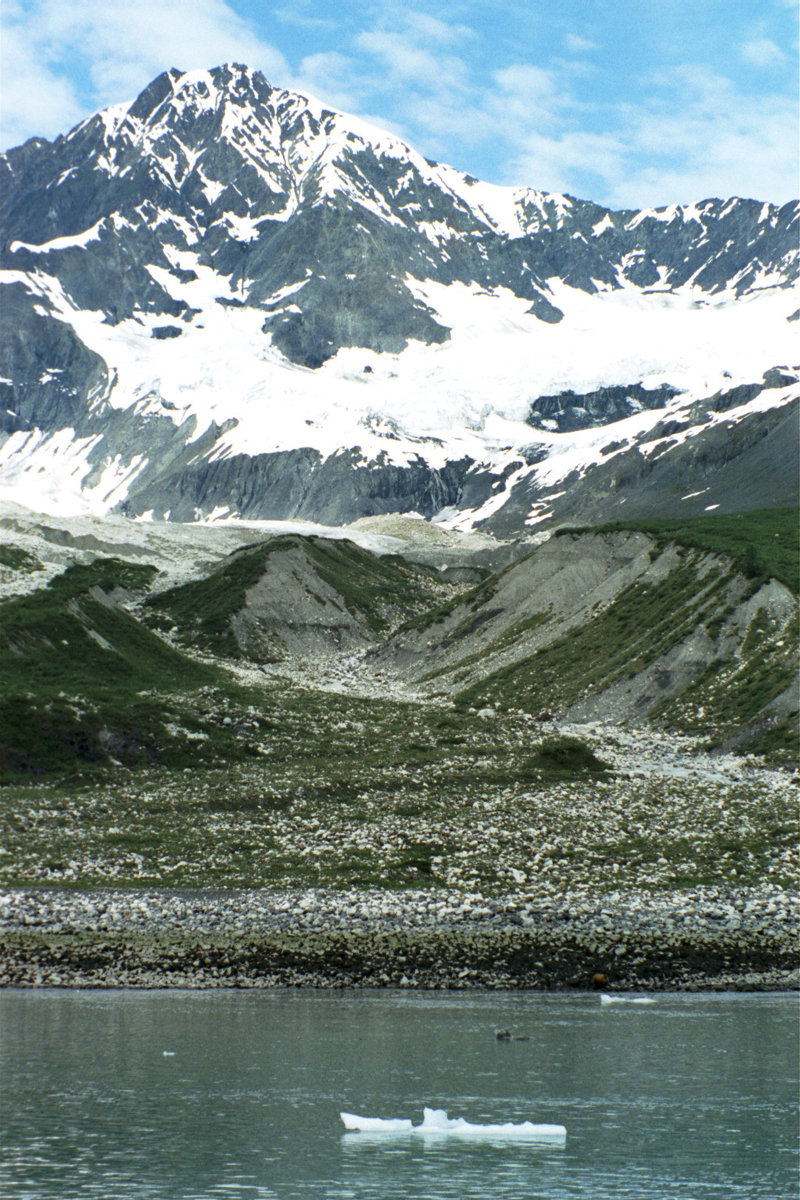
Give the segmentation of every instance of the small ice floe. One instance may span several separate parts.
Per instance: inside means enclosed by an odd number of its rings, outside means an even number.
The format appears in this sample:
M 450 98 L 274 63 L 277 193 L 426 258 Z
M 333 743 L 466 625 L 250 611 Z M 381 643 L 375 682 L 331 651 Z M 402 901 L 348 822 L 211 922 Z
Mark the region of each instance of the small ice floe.
M 613 996 L 604 994 L 600 996 L 601 1006 L 606 1006 L 614 1004 L 641 1005 L 649 1005 L 655 1003 L 654 999 L 650 997 L 635 997 Z
M 429 1136 L 449 1135 L 470 1138 L 545 1140 L 551 1142 L 564 1142 L 566 1138 L 566 1127 L 554 1124 L 536 1124 L 526 1121 L 521 1123 L 481 1124 L 471 1123 L 462 1118 L 450 1119 L 445 1111 L 425 1107 L 422 1124 L 414 1125 L 410 1119 L 386 1119 L 367 1117 L 341 1112 L 340 1116 L 348 1132 L 387 1135 L 407 1134 Z
M 375 1133 L 400 1133 L 411 1132 L 414 1128 L 411 1119 L 387 1119 L 364 1117 L 349 1113 L 341 1112 L 340 1116 L 345 1126 L 348 1131 Z

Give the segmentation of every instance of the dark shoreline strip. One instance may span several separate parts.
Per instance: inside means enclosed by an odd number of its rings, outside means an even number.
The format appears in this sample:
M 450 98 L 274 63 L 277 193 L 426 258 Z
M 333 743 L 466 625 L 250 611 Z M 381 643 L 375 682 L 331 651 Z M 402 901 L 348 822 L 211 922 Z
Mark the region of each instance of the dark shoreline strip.
M 798 895 L 767 886 L 754 889 L 701 888 L 666 894 L 625 892 L 593 897 L 572 894 L 555 899 L 527 895 L 492 898 L 449 892 L 368 893 L 240 891 L 65 891 L 53 889 L 13 889 L 0 894 L 0 986 L 104 988 L 115 987 L 348 987 L 477 988 L 557 990 L 592 988 L 595 975 L 608 976 L 607 990 L 786 990 L 798 988 Z

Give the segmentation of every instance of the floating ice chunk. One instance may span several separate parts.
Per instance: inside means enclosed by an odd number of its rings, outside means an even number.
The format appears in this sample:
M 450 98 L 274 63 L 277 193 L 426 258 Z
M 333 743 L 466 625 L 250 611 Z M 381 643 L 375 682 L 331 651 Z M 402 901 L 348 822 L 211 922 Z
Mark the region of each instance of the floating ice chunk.
M 341 1112 L 340 1116 L 347 1130 L 352 1131 L 376 1133 L 386 1133 L 409 1132 L 413 1129 L 412 1121 L 401 1119 L 387 1119 L 364 1117 L 349 1113 Z
M 566 1130 L 564 1126 L 552 1124 L 534 1124 L 530 1122 L 493 1124 L 479 1124 L 471 1123 L 462 1118 L 449 1119 L 446 1111 L 425 1108 L 422 1126 L 416 1127 L 421 1133 L 452 1134 L 469 1137 L 504 1137 L 566 1138 Z
M 603 994 L 600 997 L 601 1006 L 606 1006 L 614 1004 L 624 1004 L 647 1005 L 655 1003 L 654 999 L 650 997 L 633 997 L 611 996 Z
M 566 1137 L 566 1127 L 554 1124 L 536 1124 L 526 1121 L 521 1123 L 479 1124 L 469 1122 L 462 1118 L 449 1118 L 446 1111 L 425 1107 L 422 1124 L 414 1126 L 410 1120 L 370 1118 L 342 1112 L 340 1115 L 347 1130 L 353 1132 L 389 1134 L 411 1134 L 427 1136 L 458 1136 L 466 1138 L 481 1138 L 500 1139 L 511 1138 L 556 1141 L 564 1141 Z

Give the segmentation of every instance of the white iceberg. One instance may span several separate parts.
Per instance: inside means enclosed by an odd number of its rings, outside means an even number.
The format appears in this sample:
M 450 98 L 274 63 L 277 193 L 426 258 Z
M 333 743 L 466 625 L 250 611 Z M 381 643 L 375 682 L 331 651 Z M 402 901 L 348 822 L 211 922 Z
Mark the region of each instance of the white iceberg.
M 650 997 L 634 997 L 612 996 L 601 994 L 600 999 L 601 1007 L 616 1004 L 649 1005 L 655 1003 L 654 999 Z
M 445 1110 L 425 1107 L 422 1124 L 414 1125 L 409 1119 L 385 1119 L 360 1116 L 342 1111 L 340 1115 L 347 1131 L 351 1132 L 375 1134 L 411 1134 L 427 1136 L 447 1135 L 468 1138 L 479 1138 L 504 1139 L 508 1138 L 562 1141 L 566 1139 L 566 1127 L 554 1124 L 536 1124 L 526 1121 L 521 1123 L 483 1124 L 471 1123 L 462 1118 L 449 1118 Z
M 410 1119 L 387 1119 L 364 1117 L 349 1113 L 341 1112 L 340 1116 L 347 1130 L 360 1132 L 379 1133 L 411 1132 L 414 1128 Z

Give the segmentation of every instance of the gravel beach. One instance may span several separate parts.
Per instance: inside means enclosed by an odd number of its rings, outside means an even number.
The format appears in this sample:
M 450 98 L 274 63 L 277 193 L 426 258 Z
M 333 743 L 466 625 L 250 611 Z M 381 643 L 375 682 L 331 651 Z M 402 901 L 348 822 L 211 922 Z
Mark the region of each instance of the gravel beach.
M 598 986 L 606 990 L 797 990 L 800 896 L 775 886 L 746 889 L 707 887 L 660 893 L 625 891 L 594 897 L 566 893 L 557 898 L 516 893 L 505 897 L 427 890 L 384 892 L 229 890 L 180 891 L 15 889 L 0 894 L 0 986 L 101 988 L 344 987 L 585 989 Z

